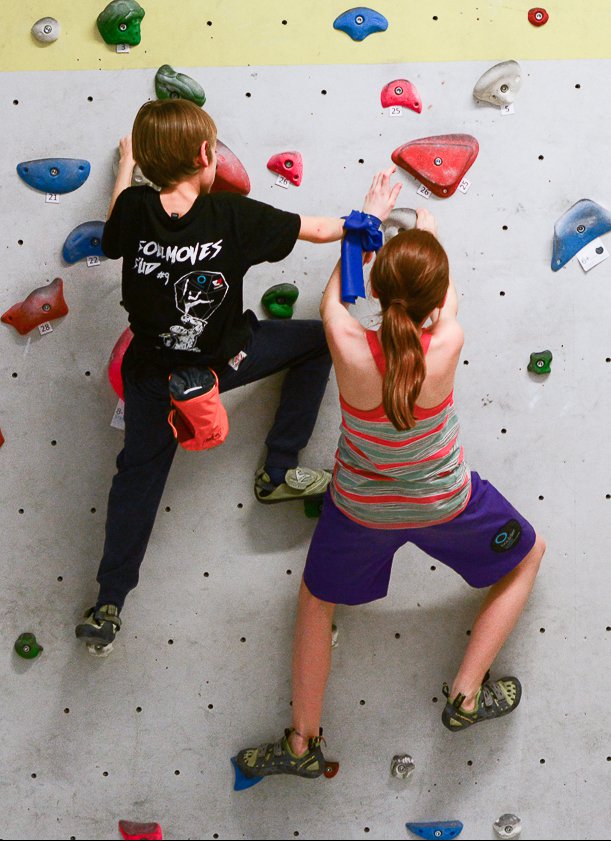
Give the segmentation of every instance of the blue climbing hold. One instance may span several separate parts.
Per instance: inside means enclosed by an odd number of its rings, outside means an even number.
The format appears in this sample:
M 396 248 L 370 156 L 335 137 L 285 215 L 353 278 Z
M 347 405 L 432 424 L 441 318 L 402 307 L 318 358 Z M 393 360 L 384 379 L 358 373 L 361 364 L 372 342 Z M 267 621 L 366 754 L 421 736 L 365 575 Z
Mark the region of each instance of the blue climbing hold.
M 265 777 L 246 777 L 239 767 L 235 757 L 231 757 L 231 762 L 234 768 L 235 774 L 234 791 L 241 791 L 251 787 L 262 781 Z
M 551 270 L 556 271 L 563 267 L 573 256 L 594 239 L 611 230 L 611 214 L 603 207 L 590 199 L 581 199 L 569 208 L 556 222 L 554 228 L 553 251 L 551 263 Z
M 104 256 L 101 245 L 102 236 L 104 227 L 104 222 L 100 221 L 90 221 L 81 224 L 74 228 L 67 237 L 64 243 L 62 254 L 64 261 L 71 264 L 90 256 L 96 256 L 100 257 Z
M 372 33 L 384 31 L 388 28 L 388 21 L 382 14 L 370 8 L 364 7 L 355 7 L 344 12 L 335 19 L 333 27 L 348 34 L 354 41 L 362 41 Z
M 28 185 L 42 192 L 56 194 L 63 194 L 71 192 L 79 188 L 87 179 L 90 173 L 90 164 L 87 160 L 68 158 L 48 158 L 22 162 L 17 165 L 17 173 Z
M 450 821 L 434 821 L 428 822 L 406 823 L 406 827 L 415 834 L 424 839 L 432 839 L 435 841 L 438 839 L 454 839 L 459 835 L 463 828 L 463 823 L 457 819 Z

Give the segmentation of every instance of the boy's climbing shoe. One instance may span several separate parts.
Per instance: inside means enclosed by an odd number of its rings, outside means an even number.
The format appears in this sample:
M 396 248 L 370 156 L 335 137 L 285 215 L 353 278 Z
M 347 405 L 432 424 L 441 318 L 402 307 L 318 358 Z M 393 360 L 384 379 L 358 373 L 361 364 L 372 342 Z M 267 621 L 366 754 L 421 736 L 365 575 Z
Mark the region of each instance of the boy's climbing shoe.
M 457 731 L 465 729 L 473 724 L 499 717 L 511 713 L 519 704 L 521 697 L 522 689 L 519 680 L 514 677 L 506 677 L 496 680 L 486 679 L 478 691 L 475 700 L 475 708 L 471 711 L 464 710 L 461 706 L 466 697 L 459 693 L 453 700 L 449 700 L 449 689 L 447 684 L 443 683 L 443 693 L 448 700 L 442 713 L 442 722 L 450 731 Z
M 282 483 L 275 485 L 271 480 L 268 474 L 262 466 L 256 471 L 254 490 L 257 500 L 266 504 L 272 504 L 285 501 L 304 499 L 324 494 L 332 478 L 330 471 L 298 467 L 287 470 Z
M 239 768 L 246 777 L 260 777 L 277 774 L 290 774 L 308 778 L 317 778 L 325 772 L 326 764 L 320 745 L 322 741 L 322 729 L 319 737 L 309 738 L 308 749 L 298 757 L 291 749 L 288 739 L 292 729 L 285 729 L 283 738 L 274 743 L 261 744 L 258 748 L 249 748 L 241 750 L 237 755 L 236 760 Z
M 111 604 L 106 604 L 98 608 L 92 607 L 85 612 L 82 623 L 76 626 L 75 631 L 77 638 L 82 639 L 87 645 L 88 650 L 92 655 L 104 657 L 110 653 L 114 639 L 121 626 L 121 621 L 119 617 L 119 608 Z

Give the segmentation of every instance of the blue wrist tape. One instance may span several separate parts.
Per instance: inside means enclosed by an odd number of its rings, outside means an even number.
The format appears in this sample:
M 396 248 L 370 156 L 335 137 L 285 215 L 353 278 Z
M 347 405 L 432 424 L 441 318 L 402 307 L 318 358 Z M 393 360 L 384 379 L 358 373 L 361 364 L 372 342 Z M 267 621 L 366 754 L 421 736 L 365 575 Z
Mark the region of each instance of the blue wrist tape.
M 378 251 L 383 243 L 383 237 L 380 230 L 381 220 L 374 215 L 352 210 L 349 216 L 343 217 L 345 233 L 341 247 L 341 297 L 343 302 L 354 304 L 357 297 L 366 297 L 363 272 L 362 252 Z

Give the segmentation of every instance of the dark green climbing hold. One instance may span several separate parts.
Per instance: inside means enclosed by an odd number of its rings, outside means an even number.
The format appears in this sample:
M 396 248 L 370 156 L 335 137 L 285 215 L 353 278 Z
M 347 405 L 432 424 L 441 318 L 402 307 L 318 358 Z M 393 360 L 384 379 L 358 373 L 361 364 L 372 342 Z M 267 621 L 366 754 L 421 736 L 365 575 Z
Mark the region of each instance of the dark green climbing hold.
M 102 37 L 107 44 L 127 44 L 133 46 L 139 45 L 141 38 L 140 25 L 145 12 L 136 0 L 112 0 L 98 16 L 97 21 L 97 27 Z
M 288 283 L 282 283 L 270 287 L 262 296 L 261 303 L 268 314 L 273 317 L 280 318 L 291 318 L 293 314 L 293 306 L 299 295 L 299 291 L 295 285 Z
M 19 656 L 26 659 L 34 659 L 43 651 L 43 647 L 39 645 L 34 634 L 26 631 L 19 636 L 14 645 L 14 649 Z
M 194 102 L 199 106 L 203 106 L 206 100 L 205 93 L 200 84 L 188 75 L 175 71 L 170 65 L 165 64 L 158 68 L 155 78 L 155 88 L 158 99 L 186 99 Z
M 317 518 L 321 515 L 324 498 L 324 495 L 304 499 L 304 511 L 307 518 Z
M 530 356 L 530 361 L 528 365 L 527 370 L 533 373 L 541 375 L 542 374 L 548 374 L 551 372 L 552 352 L 548 350 L 540 352 L 533 352 Z

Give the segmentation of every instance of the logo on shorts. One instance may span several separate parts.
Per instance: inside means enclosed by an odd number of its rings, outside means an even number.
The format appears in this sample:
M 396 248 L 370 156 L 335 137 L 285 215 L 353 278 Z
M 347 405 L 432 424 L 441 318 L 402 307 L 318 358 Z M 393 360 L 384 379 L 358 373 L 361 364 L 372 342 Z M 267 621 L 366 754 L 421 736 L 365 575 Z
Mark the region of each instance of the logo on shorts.
M 492 550 L 499 553 L 508 551 L 514 547 L 520 539 L 521 533 L 521 526 L 517 520 L 511 518 L 497 533 L 491 543 Z

